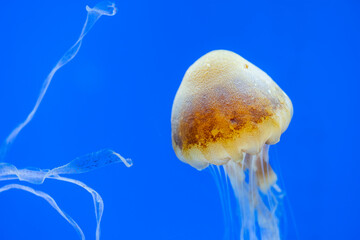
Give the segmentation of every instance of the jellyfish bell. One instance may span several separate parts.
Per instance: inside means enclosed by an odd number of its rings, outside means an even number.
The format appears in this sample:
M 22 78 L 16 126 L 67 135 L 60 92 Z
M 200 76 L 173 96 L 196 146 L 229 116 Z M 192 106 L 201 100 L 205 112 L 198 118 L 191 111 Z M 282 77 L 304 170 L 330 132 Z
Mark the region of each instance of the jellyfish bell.
M 175 98 L 172 111 L 172 136 L 173 146 L 178 157 L 198 169 L 207 167 L 209 163 L 219 165 L 225 164 L 230 160 L 237 161 L 243 157 L 243 153 L 254 154 L 259 153 L 264 144 L 276 144 L 279 140 L 281 133 L 285 131 L 290 122 L 292 114 L 292 105 L 290 99 L 268 75 L 254 65 L 233 52 L 222 50 L 210 52 L 195 62 L 187 71 L 180 86 Z
M 278 142 L 282 133 L 287 129 L 293 114 L 293 108 L 290 99 L 280 88 L 265 72 L 235 53 L 224 50 L 217 50 L 209 53 L 200 58 L 187 70 L 175 97 L 173 104 L 171 120 L 172 132 L 172 142 L 175 153 L 180 160 L 200 170 L 212 165 L 223 166 L 238 199 L 241 210 L 241 238 L 256 239 L 257 235 L 262 239 L 279 239 L 276 216 L 270 216 L 274 207 L 262 202 L 259 191 L 263 194 L 271 195 L 272 187 L 281 192 L 276 183 L 277 178 L 268 161 L 268 145 L 274 144 Z M 255 225 L 260 229 L 257 234 Z M 246 181 L 246 172 L 249 176 Z

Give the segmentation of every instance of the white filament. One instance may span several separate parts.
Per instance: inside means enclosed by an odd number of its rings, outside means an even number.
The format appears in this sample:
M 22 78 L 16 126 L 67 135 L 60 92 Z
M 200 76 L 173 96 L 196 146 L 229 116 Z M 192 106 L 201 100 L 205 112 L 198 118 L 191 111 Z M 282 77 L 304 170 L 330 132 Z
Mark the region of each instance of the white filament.
M 132 166 L 132 160 L 123 158 L 120 154 L 108 149 L 103 150 L 80 157 L 63 166 L 58 167 L 51 170 L 46 170 L 32 168 L 18 169 L 15 166 L 8 163 L 0 163 L 0 181 L 13 180 L 18 180 L 27 182 L 33 184 L 42 184 L 48 178 L 72 183 L 77 185 L 89 192 L 92 196 L 95 210 L 96 222 L 96 240 L 100 240 L 100 225 L 104 208 L 104 204 L 100 195 L 94 190 L 83 183 L 77 180 L 60 176 L 66 174 L 78 174 L 91 171 L 115 163 L 122 162 L 128 167 Z M 54 75 L 59 69 L 73 59 L 79 51 L 83 39 L 97 21 L 102 15 L 111 16 L 116 14 L 115 4 L 110 2 L 105 1 L 98 4 L 93 8 L 86 6 L 87 13 L 87 17 L 78 40 L 75 43 L 62 57 L 51 71 L 44 81 L 35 105 L 24 121 L 15 128 L 6 139 L 0 150 L 0 159 L 4 158 L 7 150 L 16 137 L 25 126 L 32 120 L 42 101 Z M 79 235 L 82 240 L 86 239 L 83 232 L 79 226 L 72 218 L 62 211 L 53 198 L 44 192 L 38 191 L 30 187 L 18 184 L 9 184 L 0 188 L 0 193 L 12 189 L 18 189 L 26 191 L 44 199 L 64 218 L 72 225 Z
M 238 219 L 236 219 L 236 214 L 230 213 L 225 213 L 224 216 L 230 218 L 224 222 L 230 225 L 239 224 L 239 229 L 235 229 L 231 235 L 225 237 L 225 239 L 258 240 L 256 239 L 267 240 L 280 240 L 279 225 L 279 221 L 276 212 L 278 204 L 278 200 L 271 186 L 265 194 L 261 192 L 258 186 L 258 181 L 256 171 L 261 171 L 261 177 L 266 178 L 271 178 L 268 174 L 269 170 L 265 173 L 263 162 L 268 162 L 268 146 L 265 146 L 260 154 L 254 155 L 246 154 L 240 164 L 230 160 L 227 164 L 220 167 L 214 167 L 212 172 L 215 178 L 219 190 L 224 211 L 227 212 L 231 209 L 231 204 L 226 195 L 223 185 L 227 183 L 227 179 L 229 178 L 231 186 L 234 192 L 236 198 L 238 213 Z M 256 161 L 261 161 L 261 169 L 256 169 Z M 223 168 L 224 175 L 220 173 L 223 171 L 215 171 L 216 168 Z M 275 190 L 281 190 L 275 183 Z
M 104 204 L 102 198 L 97 192 L 80 181 L 73 179 L 60 176 L 66 174 L 78 174 L 95 170 L 102 167 L 108 166 L 108 165 L 121 162 L 128 167 L 132 166 L 132 160 L 124 158 L 117 153 L 109 149 L 105 149 L 100 151 L 83 156 L 75 159 L 69 163 L 63 166 L 55 168 L 51 170 L 33 169 L 26 168 L 24 169 L 17 169 L 15 166 L 8 163 L 0 163 L 0 181 L 11 180 L 18 180 L 27 182 L 33 184 L 42 184 L 48 178 L 72 183 L 77 185 L 89 192 L 92 196 L 95 210 L 96 222 L 96 240 L 100 240 L 100 225 L 104 208 Z M 55 209 L 73 226 L 82 239 L 86 239 L 81 229 L 75 221 L 68 215 L 62 211 L 53 198 L 52 198 L 47 194 L 33 189 L 29 187 L 17 184 L 10 184 L 0 188 L 0 193 L 10 189 L 20 189 L 34 194 L 44 199 Z
M 93 8 L 86 6 L 87 13 L 87 17 L 81 33 L 78 39 L 72 47 L 68 50 L 65 53 L 50 72 L 44 81 L 39 95 L 33 108 L 24 121 L 21 123 L 9 134 L 0 150 L 0 159 L 4 157 L 6 153 L 8 148 L 15 139 L 21 130 L 31 121 L 44 97 L 47 90 L 55 73 L 63 66 L 73 59 L 76 55 L 81 47 L 82 41 L 86 34 L 90 31 L 93 26 L 102 15 L 111 16 L 115 15 L 116 11 L 115 4 L 110 2 L 105 1 L 98 4 Z

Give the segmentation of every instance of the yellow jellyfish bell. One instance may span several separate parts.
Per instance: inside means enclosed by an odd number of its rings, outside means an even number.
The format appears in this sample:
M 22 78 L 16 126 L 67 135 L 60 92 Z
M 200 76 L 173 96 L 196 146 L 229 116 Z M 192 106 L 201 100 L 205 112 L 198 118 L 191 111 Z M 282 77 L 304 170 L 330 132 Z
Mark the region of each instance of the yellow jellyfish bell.
M 293 114 L 293 108 L 290 99 L 268 75 L 257 67 L 237 54 L 227 50 L 217 50 L 208 53 L 199 59 L 187 70 L 175 97 L 173 104 L 171 120 L 172 132 L 172 142 L 175 153 L 180 160 L 189 164 L 199 170 L 206 168 L 209 164 L 223 166 L 230 179 L 237 197 L 249 199 L 249 208 L 253 207 L 252 215 L 255 211 L 259 215 L 263 214 L 266 221 L 267 213 L 264 209 L 260 212 L 261 198 L 256 188 L 256 185 L 263 194 L 269 194 L 268 192 L 272 186 L 280 191 L 276 184 L 277 178 L 268 161 L 268 145 L 274 144 L 278 142 L 282 133 L 287 129 Z M 278 229 L 269 229 L 258 234 L 261 239 L 278 239 Z M 264 228 L 276 228 L 277 218 L 271 218 Z M 249 236 L 257 233 L 251 233 L 252 223 L 247 226 L 243 224 L 244 231 Z M 249 172 L 249 181 L 245 180 L 245 171 Z M 268 205 L 264 204 L 267 210 L 272 211 Z M 267 227 L 271 224 L 275 226 Z

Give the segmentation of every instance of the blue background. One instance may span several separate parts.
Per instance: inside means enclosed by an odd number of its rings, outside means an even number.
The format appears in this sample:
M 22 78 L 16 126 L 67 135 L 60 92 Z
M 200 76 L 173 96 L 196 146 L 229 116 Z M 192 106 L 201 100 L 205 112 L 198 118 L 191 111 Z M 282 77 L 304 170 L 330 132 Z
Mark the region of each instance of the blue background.
M 78 156 L 107 147 L 133 159 L 134 166 L 129 169 L 120 164 L 73 177 L 85 182 L 101 194 L 105 202 L 105 210 L 102 223 L 102 239 L 222 239 L 224 229 L 221 208 L 217 190 L 209 171 L 199 172 L 178 160 L 172 150 L 170 116 L 173 99 L 187 68 L 202 55 L 214 49 L 227 49 L 236 52 L 268 73 L 293 100 L 294 116 L 289 128 L 283 135 L 281 141 L 270 150 L 279 163 L 287 195 L 292 207 L 297 228 L 301 239 L 356 239 L 359 231 L 359 178 L 358 141 L 360 60 L 360 5 L 358 1 L 231 1 L 227 0 L 217 1 L 153 1 L 117 1 L 118 13 L 115 17 L 102 17 L 85 39 L 77 57 L 57 73 L 34 119 L 17 138 L 5 160 L 21 168 L 30 166 L 44 168 L 51 168 L 64 164 Z M 78 37 L 86 16 L 85 5 L 95 6 L 96 1 L 68 0 L 34 1 L 1 1 L 0 34 L 0 136 L 3 140 L 16 125 L 22 121 L 34 105 L 43 81 L 56 62 Z M 74 229 L 44 201 L 26 192 L 11 190 L 0 195 L 0 239 L 78 239 Z M 75 186 L 50 180 L 37 188 L 52 195 L 63 209 L 79 223 L 88 239 L 94 239 L 95 219 L 90 194 Z M 289 239 L 293 239 L 295 233 L 289 233 Z

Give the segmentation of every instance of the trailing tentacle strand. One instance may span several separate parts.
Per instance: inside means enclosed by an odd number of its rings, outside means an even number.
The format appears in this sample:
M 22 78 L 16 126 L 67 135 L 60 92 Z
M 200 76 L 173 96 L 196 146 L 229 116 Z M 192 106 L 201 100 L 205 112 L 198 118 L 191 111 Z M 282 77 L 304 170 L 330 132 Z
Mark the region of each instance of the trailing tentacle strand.
M 96 239 L 100 240 L 100 225 L 104 208 L 104 204 L 102 198 L 96 191 L 80 181 L 74 179 L 63 177 L 60 175 L 71 174 L 79 174 L 95 170 L 112 164 L 121 162 L 128 167 L 132 166 L 132 162 L 130 159 L 126 159 L 119 154 L 109 149 L 105 149 L 97 152 L 88 154 L 82 157 L 78 157 L 69 163 L 60 167 L 55 168 L 51 170 L 46 170 L 33 168 L 17 169 L 15 166 L 8 163 L 0 163 L 0 181 L 11 180 L 18 180 L 34 184 L 42 184 L 47 178 L 72 183 L 81 187 L 90 193 L 92 196 L 94 204 L 96 220 Z M 0 192 L 15 188 L 30 192 L 38 196 L 43 198 L 51 204 L 59 213 L 62 216 L 73 226 L 80 235 L 81 239 L 85 239 L 81 229 L 72 218 L 63 212 L 52 198 L 45 193 L 33 189 L 29 187 L 17 184 L 11 184 L 0 188 Z
M 276 212 L 279 200 L 273 192 L 273 188 L 277 193 L 278 190 L 274 181 L 265 180 L 269 178 L 270 166 L 268 160 L 268 146 L 264 146 L 264 149 L 259 153 L 254 155 L 246 154 L 240 162 L 230 161 L 226 164 L 222 166 L 227 176 L 228 176 L 236 198 L 241 219 L 241 227 L 239 232 L 240 236 L 234 235 L 237 239 L 247 239 L 254 240 L 258 239 L 267 240 L 273 240 L 280 239 L 280 235 L 278 227 L 279 221 Z M 271 183 L 266 188 L 261 186 L 265 182 Z M 269 167 L 266 171 L 263 166 L 267 164 Z M 220 191 L 220 194 L 225 195 L 224 191 Z M 229 206 L 225 206 L 224 209 L 230 208 Z M 221 196 L 221 198 L 225 198 L 225 196 Z
M 43 99 L 48 88 L 55 73 L 63 66 L 73 59 L 76 55 L 81 47 L 82 41 L 86 34 L 90 31 L 93 26 L 102 15 L 110 16 L 114 16 L 117 10 L 116 9 L 115 4 L 107 1 L 98 3 L 94 8 L 86 7 L 87 13 L 87 17 L 81 33 L 79 37 L 73 46 L 68 50 L 65 53 L 60 59 L 55 66 L 50 72 L 44 81 L 38 97 L 35 104 L 33 108 L 24 121 L 17 126 L 8 136 L 3 144 L 0 149 L 0 159 L 4 158 L 9 147 L 23 128 L 31 121 L 39 107 L 39 106 Z

